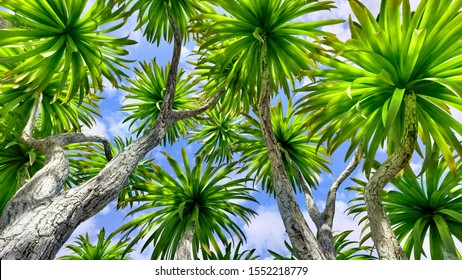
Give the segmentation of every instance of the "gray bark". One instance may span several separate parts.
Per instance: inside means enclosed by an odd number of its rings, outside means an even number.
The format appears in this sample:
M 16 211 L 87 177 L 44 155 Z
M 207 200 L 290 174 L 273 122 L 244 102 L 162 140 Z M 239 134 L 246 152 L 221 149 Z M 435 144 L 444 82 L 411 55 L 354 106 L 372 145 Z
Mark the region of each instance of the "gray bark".
M 294 194 L 288 177 L 285 170 L 282 158 L 281 152 L 278 147 L 277 141 L 272 128 L 270 110 L 270 101 L 272 90 L 270 82 L 270 76 L 267 59 L 267 48 L 266 43 L 263 43 L 261 58 L 261 71 L 262 79 L 261 94 L 259 102 L 259 109 L 262 133 L 264 138 L 272 170 L 274 183 L 275 195 L 282 220 L 296 254 L 299 259 L 321 260 L 326 259 L 314 235 L 303 216 Z
M 170 22 L 175 33 L 174 47 L 171 66 L 168 76 L 167 89 L 162 108 L 153 128 L 148 131 L 111 160 L 98 175 L 86 182 L 69 190 L 63 192 L 61 187 L 70 173 L 68 159 L 61 145 L 80 142 L 102 142 L 105 146 L 106 156 L 110 158 L 108 141 L 98 136 L 80 133 L 68 134 L 63 134 L 42 139 L 33 139 L 32 130 L 40 102 L 38 99 L 22 136 L 22 140 L 30 146 L 45 152 L 46 158 L 45 166 L 38 172 L 18 191 L 5 208 L 0 219 L 0 259 L 53 259 L 63 244 L 80 224 L 100 211 L 116 198 L 140 160 L 150 151 L 159 144 L 172 124 L 182 118 L 196 115 L 204 112 L 216 102 L 218 98 L 206 102 L 197 109 L 180 112 L 172 110 L 173 99 L 175 94 L 177 74 L 182 42 L 177 25 L 168 8 Z M 219 89 L 217 95 L 224 91 Z
M 195 229 L 196 228 L 192 225 L 186 229 L 181 238 L 176 251 L 175 258 L 177 260 L 193 260 L 192 249 L 192 240 L 194 235 Z
M 364 194 L 369 223 L 373 240 L 379 255 L 380 259 L 395 260 L 407 259 L 390 225 L 390 221 L 380 198 L 380 193 L 383 189 L 405 166 L 410 160 L 417 141 L 418 125 L 416 105 L 416 97 L 414 92 L 410 91 L 405 93 L 404 98 L 404 132 L 401 141 L 401 146 L 396 148 L 394 152 L 384 161 L 371 178 L 366 186 Z
M 333 221 L 335 213 L 335 209 L 336 195 L 339 187 L 351 174 L 356 168 L 360 160 L 360 150 L 359 148 L 347 166 L 337 178 L 333 182 L 329 188 L 324 211 L 321 212 L 316 205 L 309 185 L 303 177 L 300 171 L 298 170 L 299 181 L 300 181 L 303 187 L 305 195 L 305 200 L 308 212 L 317 229 L 316 237 L 321 247 L 323 252 L 327 259 L 334 260 L 336 259 L 335 243 L 333 237 Z

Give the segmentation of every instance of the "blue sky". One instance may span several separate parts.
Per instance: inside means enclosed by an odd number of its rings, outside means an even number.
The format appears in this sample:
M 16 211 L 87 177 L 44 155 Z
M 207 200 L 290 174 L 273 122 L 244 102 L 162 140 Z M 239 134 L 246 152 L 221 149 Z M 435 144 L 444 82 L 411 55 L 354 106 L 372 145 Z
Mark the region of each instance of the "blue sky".
M 269 258 L 267 248 L 282 253 L 287 252 L 284 246 L 284 241 L 287 237 L 274 199 L 265 193 L 255 193 L 260 205 L 249 205 L 259 213 L 252 221 L 251 225 L 242 225 L 247 237 L 245 248 L 255 248 L 257 254 L 264 258 Z M 131 135 L 128 123 L 121 122 L 129 115 L 119 111 L 120 107 L 127 102 L 124 91 L 112 88 L 109 82 L 105 81 L 106 88 L 102 95 L 106 98 L 100 103 L 102 118 L 98 119 L 95 126 L 85 130 L 112 138 L 116 136 L 126 137 Z M 141 31 L 133 31 L 136 25 L 136 20 L 133 16 L 122 29 L 117 32 L 115 36 L 125 36 L 129 34 L 131 38 L 140 42 L 136 45 L 128 47 L 130 54 L 129 58 L 139 61 L 149 61 L 155 57 L 159 65 L 165 65 L 171 57 L 172 47 L 164 43 L 158 47 L 148 43 L 143 39 Z M 115 211 L 115 203 L 113 202 L 101 212 L 80 225 L 67 242 L 73 242 L 76 236 L 88 232 L 92 240 L 96 240 L 96 235 L 102 227 L 106 227 L 106 232 L 112 232 L 131 218 L 123 218 L 129 210 Z M 354 184 L 348 179 L 341 187 L 338 194 L 336 214 L 334 222 L 334 231 L 355 230 L 355 232 L 349 237 L 354 240 L 360 240 L 360 229 L 353 217 L 345 214 L 348 201 L 355 195 L 343 189 Z M 331 168 L 332 174 L 323 173 L 320 177 L 320 183 L 318 190 L 314 192 L 316 202 L 322 208 L 325 200 L 327 191 L 331 183 L 345 167 L 348 162 L 344 162 L 346 144 L 333 153 Z M 199 147 L 195 144 L 186 146 L 186 141 L 180 141 L 172 146 L 158 147 L 152 151 L 151 155 L 159 165 L 167 168 L 166 162 L 160 151 L 165 151 L 178 160 L 181 159 L 180 151 L 184 146 L 191 158 Z M 336 0 L 337 9 L 312 15 L 300 20 L 319 20 L 329 18 L 339 18 L 348 19 L 351 11 L 347 0 Z M 326 30 L 333 32 L 343 40 L 349 39 L 350 34 L 346 23 L 327 27 Z M 181 66 L 187 71 L 192 70 L 192 66 L 186 63 L 189 54 L 194 47 L 193 41 L 183 47 Z M 152 247 L 141 253 L 142 242 L 134 249 L 138 250 L 130 255 L 134 259 L 149 259 Z M 376 15 L 379 9 L 380 1 L 374 0 L 364 0 L 363 3 Z M 418 156 L 414 156 L 410 165 L 416 170 L 420 169 L 422 161 Z M 353 173 L 353 177 L 361 179 L 365 178 L 361 171 L 361 165 Z M 298 200 L 308 220 L 303 197 L 299 195 Z M 378 156 L 378 160 L 384 160 L 385 154 L 382 150 Z M 419 1 L 413 0 L 411 7 L 415 8 Z M 314 224 L 309 221 L 311 229 L 315 230 Z M 138 62 L 131 64 L 131 68 L 138 66 Z M 63 248 L 57 256 L 67 252 Z M 134 77 L 131 70 L 128 76 Z

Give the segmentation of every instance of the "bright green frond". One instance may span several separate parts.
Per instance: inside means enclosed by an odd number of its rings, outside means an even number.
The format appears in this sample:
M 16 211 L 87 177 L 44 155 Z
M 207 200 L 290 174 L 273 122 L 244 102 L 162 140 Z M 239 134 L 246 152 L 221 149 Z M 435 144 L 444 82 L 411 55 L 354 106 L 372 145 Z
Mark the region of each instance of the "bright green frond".
M 306 119 L 304 116 L 296 115 L 292 105 L 288 103 L 288 108 L 284 109 L 281 101 L 279 101 L 277 106 L 272 108 L 272 125 L 278 145 L 281 151 L 286 170 L 294 190 L 302 190 L 302 185 L 299 181 L 298 170 L 311 187 L 316 187 L 318 182 L 317 178 L 323 170 L 329 172 L 328 165 L 329 161 L 326 155 L 326 151 L 323 147 L 318 148 L 318 138 L 314 137 L 307 141 L 307 132 L 304 126 Z M 274 195 L 274 191 L 271 168 L 265 144 L 259 122 L 251 116 L 247 116 L 247 120 L 250 126 L 243 128 L 245 134 L 249 136 L 240 141 L 238 147 L 242 152 L 241 161 L 245 163 L 245 167 L 249 172 L 249 176 L 256 176 L 256 182 L 261 181 L 263 189 L 268 193 Z
M 117 80 L 126 75 L 120 70 L 128 61 L 122 57 L 129 53 L 123 48 L 127 45 L 137 43 L 126 38 L 115 38 L 105 35 L 121 27 L 125 19 L 125 4 L 117 8 L 105 0 L 97 0 L 84 15 L 83 11 L 87 4 L 87 0 L 48 0 L 38 1 L 12 0 L 3 3 L 2 7 L 7 10 L 0 11 L 0 15 L 8 20 L 18 22 L 17 26 L 0 30 L 0 45 L 2 49 L 15 49 L 19 46 L 23 47 L 22 51 L 12 55 L 6 55 L 4 51 L 0 51 L 0 65 L 15 65 L 2 78 L 2 82 L 25 86 L 27 92 L 38 94 L 45 90 L 51 82 L 57 79 L 56 87 L 52 93 L 53 101 L 59 98 L 64 102 L 69 102 L 78 92 L 81 100 L 92 91 L 103 90 L 102 77 L 106 77 L 113 85 L 117 85 Z
M 71 254 L 62 256 L 57 259 L 63 260 L 127 260 L 131 259 L 126 255 L 134 250 L 130 249 L 126 249 L 131 239 L 126 239 L 120 240 L 115 244 L 111 246 L 111 239 L 115 236 L 111 233 L 107 238 L 105 235 L 105 230 L 103 227 L 97 235 L 97 240 L 96 245 L 93 245 L 89 238 L 88 232 L 85 236 L 79 235 L 76 240 L 74 244 L 70 244 L 66 245 L 68 250 L 72 251 Z
M 223 244 L 227 244 L 229 237 L 245 240 L 244 233 L 233 217 L 238 217 L 247 223 L 251 222 L 249 218 L 257 213 L 244 205 L 245 202 L 256 202 L 250 193 L 253 189 L 245 187 L 246 179 L 233 179 L 231 174 L 235 171 L 234 164 L 215 166 L 210 162 L 204 162 L 203 157 L 196 157 L 195 165 L 190 166 L 185 150 L 183 148 L 183 167 L 167 154 L 166 155 L 173 173 L 154 164 L 154 180 L 147 184 L 133 187 L 142 193 L 125 201 L 139 203 L 138 207 L 131 211 L 127 216 L 139 215 L 117 230 L 124 232 L 128 235 L 138 229 L 139 233 L 130 246 L 143 237 L 146 241 L 142 250 L 152 243 L 154 247 L 151 259 L 173 259 L 179 243 L 186 229 L 193 227 L 194 231 L 192 243 L 196 257 L 199 247 L 210 252 L 210 244 L 216 248 L 217 239 Z
M 165 67 L 160 67 L 154 59 L 151 63 L 143 62 L 140 63 L 141 69 L 135 68 L 136 79 L 127 79 L 131 86 L 121 86 L 127 93 L 126 98 L 127 104 L 122 107 L 122 111 L 132 113 L 123 122 L 130 122 L 130 127 L 137 124 L 137 128 L 133 131 L 139 135 L 151 128 L 154 124 L 162 107 L 162 105 L 166 91 L 167 79 L 170 63 Z M 173 103 L 172 109 L 177 110 L 195 109 L 197 100 L 194 95 L 194 83 L 191 83 L 189 77 L 185 77 L 184 70 L 180 70 L 177 77 L 176 91 Z M 176 122 L 171 126 L 163 140 L 163 145 L 175 143 L 178 138 L 185 135 L 188 129 L 193 127 L 193 121 L 186 119 Z
M 390 155 L 398 144 L 403 133 L 404 117 L 403 96 L 412 92 L 417 95 L 417 114 L 419 126 L 419 136 L 426 145 L 436 144 L 443 154 L 453 172 L 455 168 L 454 158 L 448 147 L 455 149 L 458 153 L 462 154 L 462 146 L 455 135 L 462 135 L 462 124 L 455 120 L 448 108 L 448 104 L 458 110 L 462 110 L 462 42 L 459 35 L 462 29 L 461 1 L 421 1 L 416 11 L 411 12 L 408 0 L 402 1 L 383 1 L 378 20 L 358 0 L 351 0 L 350 5 L 359 23 L 349 22 L 353 37 L 344 44 L 333 38 L 325 41 L 337 51 L 335 58 L 328 57 L 323 54 L 313 54 L 313 58 L 330 67 L 326 69 L 306 72 L 311 76 L 320 77 L 318 81 L 299 90 L 308 92 L 299 104 L 301 108 L 300 112 L 313 114 L 307 124 L 314 131 L 322 131 L 323 139 L 328 141 L 330 153 L 346 141 L 351 141 L 350 153 L 362 142 L 365 155 L 364 169 L 369 175 L 377 150 L 387 142 L 387 150 Z
M 413 255 L 415 259 L 420 259 L 423 255 L 434 259 L 443 259 L 441 248 L 443 243 L 447 253 L 457 257 L 459 253 L 454 244 L 454 237 L 462 243 L 462 215 L 460 211 L 462 207 L 462 193 L 459 183 L 462 178 L 462 161 L 458 159 L 455 177 L 450 171 L 444 157 L 431 162 L 425 172 L 417 177 L 408 165 L 405 169 L 402 180 L 394 179 L 392 182 L 396 189 L 382 192 L 382 200 L 390 219 L 391 224 L 398 239 L 401 243 L 407 256 Z M 365 213 L 364 199 L 363 195 L 365 183 L 358 181 L 360 186 L 347 188 L 359 193 L 353 204 L 349 209 L 349 214 L 360 214 Z M 428 237 L 430 241 L 430 255 L 424 250 L 423 245 Z M 360 221 L 367 222 L 367 216 Z M 365 223 L 365 229 L 369 226 Z

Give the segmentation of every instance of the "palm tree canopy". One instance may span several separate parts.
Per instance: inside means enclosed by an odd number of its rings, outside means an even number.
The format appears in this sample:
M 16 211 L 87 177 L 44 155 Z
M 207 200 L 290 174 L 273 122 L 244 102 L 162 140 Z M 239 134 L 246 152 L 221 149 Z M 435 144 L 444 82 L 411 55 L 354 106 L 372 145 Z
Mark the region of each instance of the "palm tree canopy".
M 124 38 L 115 38 L 105 35 L 118 29 L 124 24 L 125 12 L 125 4 L 116 9 L 111 1 L 101 0 L 96 0 L 85 14 L 82 14 L 87 4 L 87 0 L 47 0 L 39 1 L 11 0 L 1 4 L 6 10 L 0 11 L 0 15 L 6 19 L 18 23 L 16 26 L 0 30 L 0 48 L 15 48 L 19 45 L 25 47 L 24 51 L 11 56 L 2 51 L 0 55 L 0 64 L 17 64 L 16 68 L 9 70 L 1 80 L 14 84 L 27 86 L 27 91 L 39 94 L 49 85 L 52 80 L 57 79 L 57 86 L 53 93 L 55 101 L 62 93 L 64 89 L 68 88 L 63 101 L 67 102 L 78 92 L 81 99 L 92 90 L 103 90 L 102 76 L 106 77 L 112 84 L 117 85 L 117 79 L 125 75 L 118 67 L 126 67 L 125 63 L 130 62 L 122 57 L 129 53 L 122 47 L 137 42 Z
M 230 164 L 233 160 L 234 155 L 238 150 L 237 145 L 244 140 L 244 136 L 242 134 L 242 128 L 249 125 L 243 123 L 243 116 L 236 117 L 231 113 L 223 109 L 222 104 L 219 104 L 207 113 L 205 119 L 198 122 L 200 127 L 192 131 L 190 136 L 188 137 L 189 143 L 198 142 L 201 146 L 195 155 L 203 155 L 206 161 L 214 161 L 218 163 L 226 162 Z
M 310 13 L 333 8 L 333 1 L 319 1 L 293 0 L 289 1 L 277 0 L 237 0 L 223 1 L 208 1 L 221 7 L 227 14 L 223 15 L 215 13 L 204 13 L 193 18 L 207 20 L 197 24 L 195 28 L 200 28 L 205 34 L 206 40 L 200 48 L 216 48 L 225 47 L 223 54 L 224 58 L 221 64 L 216 66 L 212 71 L 221 71 L 221 65 L 232 65 L 231 70 L 227 69 L 227 85 L 231 84 L 237 75 L 244 78 L 251 89 L 260 86 L 260 65 L 262 45 L 266 43 L 268 62 L 272 78 L 272 85 L 275 91 L 281 87 L 289 95 L 289 82 L 294 85 L 295 77 L 299 75 L 302 69 L 309 69 L 315 65 L 308 56 L 307 52 L 318 52 L 321 48 L 311 40 L 307 40 L 301 37 L 316 38 L 330 33 L 318 29 L 323 26 L 340 22 L 336 20 L 330 20 L 311 22 L 295 21 L 297 19 Z M 253 100 L 249 98 L 240 98 L 244 100 Z
M 292 187 L 296 191 L 302 189 L 302 184 L 299 179 L 298 172 L 300 172 L 303 177 L 311 187 L 316 187 L 318 183 L 317 178 L 322 171 L 330 172 L 328 165 L 329 161 L 326 154 L 326 149 L 318 146 L 318 138 L 313 137 L 307 142 L 307 132 L 303 125 L 306 123 L 306 116 L 300 115 L 296 115 L 292 104 L 288 104 L 285 111 L 281 99 L 276 106 L 272 108 L 271 117 L 272 124 L 276 139 L 283 158 L 284 166 L 291 182 Z M 247 121 L 251 126 L 242 127 L 244 134 L 249 136 L 242 139 L 238 144 L 238 149 L 243 153 L 240 160 L 244 165 L 243 170 L 248 170 L 248 176 L 256 175 L 256 182 L 262 181 L 262 188 L 269 194 L 274 195 L 274 190 L 271 167 L 265 143 L 259 121 L 250 116 L 247 116 Z
M 189 39 L 188 25 L 190 18 L 196 15 L 201 11 L 212 11 L 211 7 L 205 1 L 187 0 L 141 0 L 135 2 L 131 9 L 132 12 L 138 11 L 138 28 L 144 27 L 143 33 L 149 42 L 156 42 L 158 46 L 163 39 L 171 44 L 174 36 L 172 28 L 169 21 L 169 11 L 178 26 L 178 27 L 183 39 Z M 123 2 L 125 1 L 115 0 L 118 2 Z
M 247 223 L 250 222 L 250 217 L 256 214 L 252 209 L 244 206 L 244 202 L 257 202 L 249 193 L 254 190 L 245 186 L 246 179 L 235 179 L 231 177 L 235 164 L 213 166 L 211 162 L 205 163 L 202 156 L 196 157 L 195 165 L 191 167 L 186 151 L 182 148 L 183 165 L 184 169 L 169 155 L 164 153 L 174 174 L 154 164 L 154 180 L 149 184 L 133 187 L 144 194 L 127 199 L 127 201 L 141 204 L 126 216 L 140 215 L 117 230 L 129 234 L 138 228 L 140 232 L 130 245 L 134 245 L 141 238 L 147 238 L 143 250 L 150 244 L 155 244 L 151 259 L 166 258 L 173 259 L 180 241 L 185 231 L 192 227 L 194 228 L 192 244 L 193 255 L 197 257 L 199 248 L 203 248 L 206 252 L 210 252 L 210 243 L 217 252 L 218 248 L 217 237 L 224 245 L 228 242 L 227 238 L 234 235 L 240 240 L 245 240 L 245 236 L 241 228 L 232 216 L 240 218 Z
M 350 5 L 359 23 L 350 20 L 351 39 L 344 43 L 332 38 L 326 42 L 338 50 L 337 57 L 315 56 L 318 60 L 327 65 L 327 69 L 306 72 L 311 76 L 322 78 L 317 82 L 299 89 L 308 92 L 300 104 L 303 112 L 315 112 L 307 124 L 315 132 L 323 129 L 323 140 L 328 140 L 331 152 L 346 141 L 351 141 L 348 157 L 362 141 L 365 154 L 364 167 L 368 175 L 372 167 L 375 155 L 380 145 L 386 144 L 389 155 L 399 143 L 403 134 L 404 96 L 413 92 L 416 96 L 419 138 L 427 147 L 426 157 L 428 161 L 433 141 L 442 152 L 451 170 L 455 172 L 455 163 L 451 148 L 462 154 L 462 146 L 455 134 L 462 135 L 462 125 L 451 116 L 450 106 L 462 111 L 462 42 L 459 35 L 462 30 L 462 2 L 446 0 L 442 1 L 431 0 L 421 1 L 416 11 L 411 13 L 409 0 L 399 1 L 382 1 L 378 20 L 358 0 L 351 0 Z
M 461 255 L 454 243 L 454 236 L 462 243 L 462 216 L 459 211 L 462 207 L 462 190 L 459 183 L 462 179 L 462 160 L 457 160 L 457 167 L 455 177 L 449 170 L 448 165 L 444 158 L 433 158 L 432 162 L 421 176 L 416 176 L 410 167 L 406 167 L 402 179 L 395 178 L 391 183 L 397 188 L 382 192 L 381 197 L 386 211 L 389 215 L 391 224 L 398 239 L 403 245 L 403 249 L 408 257 L 413 253 L 415 259 L 420 259 L 422 255 L 427 256 L 423 248 L 424 239 L 429 238 L 431 259 L 443 259 L 446 253 L 456 256 Z M 363 197 L 365 182 L 355 180 L 359 185 L 347 189 L 359 192 L 359 196 L 350 202 L 357 202 L 349 208 L 349 213 L 359 214 L 364 213 L 365 209 Z M 361 219 L 361 223 L 367 221 L 367 215 Z M 370 236 L 366 234 L 362 241 L 364 241 Z M 447 252 L 443 253 L 443 246 Z
M 170 63 L 164 67 L 160 67 L 153 59 L 151 63 L 143 62 L 140 63 L 141 69 L 135 68 L 136 79 L 127 79 L 131 86 L 121 86 L 128 93 L 125 98 L 128 104 L 122 106 L 122 111 L 132 113 L 123 122 L 130 122 L 130 127 L 136 124 L 138 125 L 134 131 L 139 135 L 151 128 L 154 124 L 162 107 L 162 105 L 166 91 L 168 73 L 170 68 Z M 182 110 L 193 109 L 196 105 L 196 100 L 194 94 L 194 83 L 189 82 L 190 79 L 184 77 L 184 70 L 180 70 L 177 77 L 176 92 L 174 97 L 172 110 Z M 193 124 L 191 120 L 186 119 L 177 122 L 172 125 L 162 141 L 163 145 L 167 143 L 172 144 L 176 142 L 180 136 L 184 136 L 188 128 L 192 128 Z
M 75 244 L 70 244 L 66 245 L 67 249 L 71 250 L 73 252 L 71 254 L 62 256 L 57 259 L 63 260 L 126 260 L 130 259 L 126 254 L 134 250 L 130 250 L 126 251 L 127 245 L 128 247 L 129 239 L 120 240 L 115 244 L 111 246 L 111 240 L 114 236 L 111 233 L 106 239 L 105 234 L 105 230 L 103 227 L 97 235 L 97 244 L 93 245 L 90 240 L 87 232 L 85 236 L 79 235 Z

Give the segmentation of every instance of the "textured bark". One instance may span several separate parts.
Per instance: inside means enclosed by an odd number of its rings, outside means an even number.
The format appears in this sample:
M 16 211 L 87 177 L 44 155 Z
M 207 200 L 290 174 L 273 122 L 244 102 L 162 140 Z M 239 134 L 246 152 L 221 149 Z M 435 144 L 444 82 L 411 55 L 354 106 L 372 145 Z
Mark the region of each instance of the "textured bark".
M 195 230 L 194 226 L 189 226 L 185 231 L 179 243 L 176 251 L 175 258 L 177 260 L 191 260 L 193 259 L 192 252 L 192 241 L 194 234 Z
M 294 194 L 288 177 L 285 170 L 281 153 L 278 147 L 277 141 L 272 128 L 270 110 L 270 101 L 272 90 L 270 82 L 270 76 L 267 59 L 267 52 L 266 43 L 263 43 L 261 58 L 261 70 L 262 78 L 261 95 L 259 103 L 259 109 L 262 133 L 264 138 L 272 170 L 276 198 L 280 214 L 289 237 L 296 254 L 299 259 L 306 259 L 319 260 L 326 259 L 315 237 L 303 216 Z
M 415 148 L 417 139 L 418 127 L 416 105 L 416 97 L 414 92 L 410 91 L 405 93 L 404 98 L 404 132 L 401 141 L 401 146 L 396 148 L 394 152 L 384 161 L 371 178 L 366 186 L 364 194 L 369 223 L 373 240 L 379 255 L 380 259 L 394 260 L 407 259 L 391 227 L 390 222 L 380 198 L 380 193 L 383 189 L 405 166 L 409 161 Z
M 182 42 L 176 22 L 171 16 L 171 12 L 168 8 L 170 23 L 175 33 L 174 47 L 171 66 L 168 78 L 166 93 L 161 111 L 153 127 L 111 160 L 97 176 L 67 191 L 62 191 L 62 186 L 69 174 L 69 165 L 67 156 L 61 146 L 73 143 L 93 141 L 104 143 L 107 158 L 113 158 L 109 151 L 109 143 L 101 137 L 82 133 L 63 134 L 42 139 L 33 139 L 32 134 L 33 125 L 37 114 L 39 101 L 38 99 L 21 138 L 28 145 L 45 152 L 46 160 L 45 166 L 32 177 L 30 181 L 18 191 L 5 208 L 0 219 L 0 259 L 53 259 L 63 244 L 80 224 L 100 211 L 116 198 L 140 160 L 150 151 L 159 144 L 171 125 L 176 121 L 185 116 L 181 113 L 172 111 L 172 105 L 176 87 L 176 80 Z M 193 116 L 202 112 L 214 105 L 217 99 L 212 102 L 206 102 L 194 112 L 187 112 L 188 116 Z
M 303 186 L 305 196 L 305 200 L 308 212 L 317 229 L 316 237 L 321 247 L 323 252 L 327 259 L 335 260 L 336 258 L 335 243 L 333 237 L 333 221 L 335 213 L 335 209 L 336 195 L 339 187 L 351 174 L 356 168 L 360 160 L 360 150 L 359 148 L 347 166 L 342 172 L 334 181 L 329 188 L 324 211 L 321 213 L 316 205 L 309 185 L 303 177 L 300 171 L 296 168 L 298 172 L 299 180 Z

